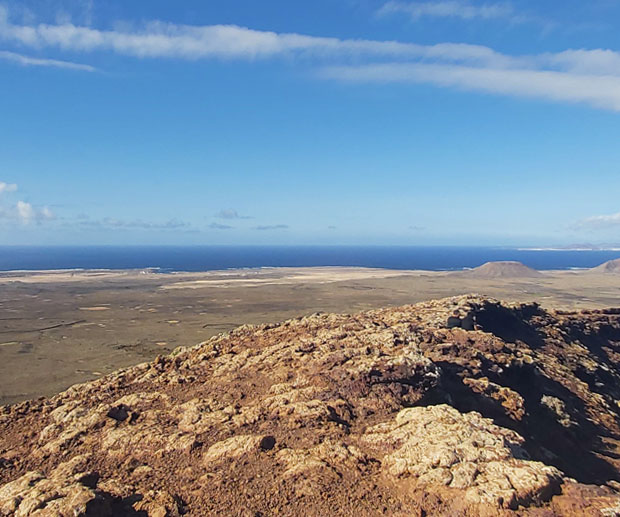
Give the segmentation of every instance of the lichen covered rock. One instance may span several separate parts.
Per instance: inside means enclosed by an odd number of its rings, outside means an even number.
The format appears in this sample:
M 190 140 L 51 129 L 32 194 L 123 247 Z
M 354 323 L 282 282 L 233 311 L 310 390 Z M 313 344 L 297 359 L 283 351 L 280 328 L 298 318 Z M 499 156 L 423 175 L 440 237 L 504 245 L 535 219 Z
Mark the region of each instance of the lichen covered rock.
M 463 502 L 478 505 L 488 504 L 493 507 L 515 509 L 520 505 L 526 506 L 547 501 L 559 490 L 563 474 L 555 468 L 528 459 L 528 455 L 521 446 L 525 440 L 515 432 L 497 426 L 477 413 L 462 414 L 450 406 L 436 406 L 404 409 L 393 420 L 373 427 L 363 436 L 363 441 L 377 451 L 388 451 L 382 459 L 382 469 L 390 478 L 412 478 L 411 490 L 443 491 L 443 486 L 464 490 Z
M 28 516 L 39 517 L 70 517 L 77 516 L 112 517 L 113 513 L 109 494 L 105 494 L 95 489 L 98 477 L 96 473 L 81 470 L 86 466 L 88 458 L 84 456 L 78 456 L 65 463 L 58 465 L 48 477 L 39 472 L 29 472 L 15 480 L 0 487 L 0 515 L 5 516 L 24 517 Z

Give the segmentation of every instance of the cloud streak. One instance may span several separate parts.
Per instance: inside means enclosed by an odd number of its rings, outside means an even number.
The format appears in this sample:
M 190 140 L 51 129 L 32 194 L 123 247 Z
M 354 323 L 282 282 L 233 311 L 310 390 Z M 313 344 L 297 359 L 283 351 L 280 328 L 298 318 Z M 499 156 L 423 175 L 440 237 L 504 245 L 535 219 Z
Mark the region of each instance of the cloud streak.
M 0 51 L 0 59 L 17 63 L 23 66 L 28 66 L 49 67 L 81 71 L 93 72 L 97 70 L 95 67 L 89 65 L 51 59 L 44 59 L 25 56 L 17 53 L 6 51 Z
M 614 214 L 594 216 L 583 219 L 574 225 L 574 229 L 579 230 L 599 230 L 620 227 L 620 212 Z
M 78 224 L 83 227 L 110 229 L 130 229 L 153 230 L 176 230 L 190 227 L 190 224 L 177 219 L 173 219 L 163 222 L 154 222 L 144 221 L 140 219 L 132 220 L 124 220 L 107 217 L 100 220 L 80 220 Z
M 138 28 L 122 30 L 101 30 L 69 23 L 53 25 L 49 24 L 23 25 L 10 23 L 7 9 L 0 8 L 0 39 L 37 49 L 49 47 L 69 51 L 87 52 L 110 51 L 123 55 L 154 58 L 159 57 L 191 59 L 212 58 L 244 58 L 249 59 L 266 58 L 280 55 L 305 53 L 317 55 L 352 54 L 393 56 L 418 54 L 423 47 L 418 45 L 389 41 L 355 40 L 341 40 L 337 38 L 307 36 L 293 33 L 280 33 L 256 30 L 234 25 L 189 26 L 155 21 L 149 22 Z
M 218 212 L 214 217 L 227 220 L 246 219 L 253 219 L 249 216 L 240 215 L 236 210 L 232 209 L 223 209 Z
M 321 72 L 322 77 L 351 82 L 374 83 L 406 83 L 429 84 L 445 87 L 516 97 L 526 97 L 573 103 L 585 103 L 598 108 L 620 111 L 620 75 L 593 73 L 585 74 L 546 69 L 482 67 L 446 64 L 406 63 L 382 63 L 369 65 L 328 67 Z
M 22 25 L 10 23 L 8 12 L 0 7 L 0 40 L 36 49 L 53 48 L 66 51 L 79 52 L 109 51 L 122 55 L 143 58 L 172 58 L 193 60 L 213 58 L 232 59 L 259 59 L 294 56 L 333 59 L 367 58 L 372 59 L 437 59 L 501 64 L 512 60 L 484 46 L 456 43 L 442 43 L 434 45 L 424 45 L 394 41 L 382 41 L 362 39 L 341 39 L 330 37 L 318 37 L 299 34 L 255 30 L 234 25 L 187 26 L 155 21 L 149 22 L 137 28 L 127 28 L 123 30 L 101 30 L 69 23 L 53 25 L 48 24 Z
M 288 58 L 311 59 L 320 66 L 318 77 L 349 82 L 418 83 L 516 97 L 526 97 L 573 103 L 584 103 L 598 108 L 620 111 L 620 52 L 608 49 L 571 49 L 560 52 L 531 55 L 506 55 L 486 46 L 456 43 L 443 43 L 424 45 L 394 41 L 357 40 L 263 31 L 232 25 L 187 26 L 155 21 L 136 27 L 124 26 L 113 30 L 103 30 L 69 23 L 25 25 L 11 22 L 7 10 L 0 8 L 0 41 L 38 50 L 50 49 L 72 52 L 108 52 L 140 58 L 168 58 L 192 60 L 217 58 L 254 60 L 281 57 Z M 453 1 L 425 2 L 413 4 L 393 1 L 384 6 L 387 11 L 406 7 L 463 17 L 489 17 L 507 16 L 512 9 L 509 4 L 486 4 L 479 6 Z M 29 58 L 9 52 L 10 59 L 27 60 L 32 64 L 72 67 L 89 67 L 62 61 Z M 222 219 L 246 218 L 231 210 L 223 210 L 215 216 Z
M 210 229 L 219 230 L 229 230 L 234 229 L 234 227 L 229 225 L 217 223 L 211 223 L 209 226 Z
M 279 224 L 277 225 L 261 225 L 253 227 L 254 230 L 261 231 L 267 231 L 280 230 L 287 229 L 290 227 L 287 225 L 283 224 Z
M 449 1 L 425 2 L 413 2 L 391 1 L 387 2 L 378 12 L 379 15 L 398 14 L 405 14 L 415 21 L 425 17 L 438 17 L 459 18 L 465 20 L 480 19 L 489 20 L 487 19 L 508 18 L 519 22 L 522 18 L 516 15 L 511 5 L 507 3 L 484 4 L 477 6 L 467 2 L 447 0 Z

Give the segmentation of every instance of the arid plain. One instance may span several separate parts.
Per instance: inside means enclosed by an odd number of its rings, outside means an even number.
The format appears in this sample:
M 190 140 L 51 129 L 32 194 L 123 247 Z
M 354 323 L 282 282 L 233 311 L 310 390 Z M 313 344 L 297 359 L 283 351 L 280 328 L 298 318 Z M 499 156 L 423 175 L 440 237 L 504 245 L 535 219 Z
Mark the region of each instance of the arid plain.
M 13 272 L 0 274 L 0 405 L 57 393 L 76 383 L 92 380 L 120 368 L 144 362 L 181 346 L 191 346 L 241 325 L 274 322 L 318 312 L 351 313 L 372 308 L 404 305 L 437 298 L 473 293 L 509 301 L 536 302 L 553 309 L 598 308 L 620 306 L 620 275 L 613 270 L 548 271 L 537 273 L 510 264 L 471 271 L 455 272 L 402 271 L 358 268 L 284 268 L 193 273 L 161 274 L 150 271 L 85 271 Z

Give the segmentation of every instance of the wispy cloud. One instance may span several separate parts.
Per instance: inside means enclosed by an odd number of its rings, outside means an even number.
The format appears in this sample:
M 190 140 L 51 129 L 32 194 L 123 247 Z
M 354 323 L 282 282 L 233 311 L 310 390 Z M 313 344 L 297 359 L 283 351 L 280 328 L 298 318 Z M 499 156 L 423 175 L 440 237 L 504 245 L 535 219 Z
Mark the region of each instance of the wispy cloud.
M 16 184 L 9 184 L 4 182 L 0 182 L 0 194 L 7 192 L 13 192 L 17 191 L 18 187 Z
M 620 52 L 614 51 L 607 49 L 594 49 L 590 50 L 580 49 L 575 50 L 568 50 L 557 53 L 548 53 L 542 54 L 533 59 L 541 66 L 548 66 L 578 74 L 609 75 L 616 76 L 620 76 Z
M 99 220 L 82 219 L 78 221 L 78 225 L 84 227 L 111 229 L 130 229 L 153 230 L 174 230 L 188 228 L 192 225 L 188 223 L 177 219 L 172 219 L 162 222 L 156 222 L 144 221 L 140 219 L 132 220 L 125 220 L 107 217 Z
M 261 225 L 253 227 L 254 230 L 261 231 L 265 231 L 278 230 L 287 229 L 290 227 L 287 225 L 283 224 L 279 224 L 277 225 Z
M 229 225 L 217 223 L 211 223 L 209 226 L 210 229 L 221 230 L 229 230 L 234 229 L 234 227 Z
M 192 60 L 209 58 L 252 59 L 283 57 L 312 58 L 314 63 L 324 63 L 318 77 L 347 81 L 394 83 L 425 83 L 437 86 L 519 97 L 533 97 L 555 101 L 584 103 L 600 108 L 620 111 L 620 53 L 609 49 L 571 49 L 560 52 L 534 55 L 506 55 L 486 46 L 455 43 L 424 45 L 394 41 L 356 40 L 263 31 L 232 25 L 187 26 L 155 21 L 135 27 L 117 24 L 115 30 L 103 30 L 69 23 L 55 24 L 30 24 L 11 22 L 7 10 L 0 8 L 0 40 L 40 51 L 46 49 L 75 52 L 108 52 L 142 58 L 171 58 Z M 399 9 L 404 6 L 463 17 L 489 17 L 507 15 L 512 11 L 510 4 L 498 3 L 477 5 L 454 1 L 410 3 L 391 1 L 384 9 Z M 227 219 L 246 218 L 229 209 L 220 212 L 216 217 Z
M 58 60 L 35 58 L 8 51 L 0 51 L 0 59 L 15 62 L 21 65 L 26 66 L 53 67 L 58 68 L 92 72 L 96 71 L 95 67 L 88 65 Z
M 572 228 L 576 230 L 599 230 L 620 227 L 620 212 L 614 214 L 593 216 L 584 219 L 576 223 Z
M 355 40 L 341 40 L 337 38 L 307 36 L 293 33 L 280 33 L 256 30 L 234 25 L 217 25 L 197 26 L 179 25 L 158 21 L 149 22 L 137 28 L 113 30 L 101 30 L 85 26 L 77 26 L 71 23 L 55 24 L 38 24 L 28 25 L 11 23 L 7 9 L 0 7 L 0 39 L 38 49 L 49 47 L 63 50 L 80 52 L 111 51 L 118 54 L 139 57 L 160 57 L 189 59 L 212 58 L 240 58 L 255 59 L 295 53 L 302 53 L 327 56 L 337 54 L 408 55 L 419 52 L 419 46 L 389 41 Z
M 575 103 L 585 103 L 598 108 L 620 111 L 620 68 L 613 74 L 603 73 L 604 64 L 588 61 L 589 54 L 583 54 L 569 68 L 590 69 L 598 73 L 576 73 L 572 70 L 566 71 L 538 68 L 538 63 L 548 60 L 553 62 L 558 56 L 540 56 L 534 57 L 522 67 L 469 66 L 439 63 L 383 63 L 366 65 L 329 67 L 322 71 L 322 77 L 354 82 L 401 83 L 424 83 L 438 86 L 518 97 L 528 97 Z
M 424 17 L 442 17 L 459 18 L 464 20 L 483 19 L 509 18 L 514 21 L 520 21 L 524 19 L 516 14 L 511 4 L 507 3 L 487 3 L 479 5 L 475 5 L 469 2 L 449 0 L 448 1 L 426 2 L 413 2 L 391 1 L 387 2 L 377 13 L 381 15 L 394 14 L 405 14 L 412 19 L 416 21 Z
M 252 219 L 251 216 L 240 215 L 236 210 L 232 209 L 223 209 L 214 215 L 217 218 L 229 220 L 242 219 Z
M 39 211 L 38 213 L 40 218 L 44 220 L 54 220 L 56 217 L 54 213 L 47 207 L 42 207 Z
M 251 59 L 298 56 L 322 59 L 344 59 L 364 57 L 370 59 L 436 59 L 466 61 L 475 63 L 496 61 L 499 66 L 512 59 L 484 46 L 456 43 L 441 43 L 434 45 L 361 39 L 343 39 L 255 30 L 234 25 L 215 25 L 197 26 L 179 25 L 158 21 L 149 22 L 139 27 L 111 30 L 101 30 L 69 23 L 52 25 L 48 24 L 37 24 L 27 25 L 11 23 L 7 11 L 0 6 L 0 39 L 36 49 L 53 48 L 66 51 L 80 52 L 110 51 L 118 54 L 143 58 L 172 58 L 193 60 L 210 58 Z

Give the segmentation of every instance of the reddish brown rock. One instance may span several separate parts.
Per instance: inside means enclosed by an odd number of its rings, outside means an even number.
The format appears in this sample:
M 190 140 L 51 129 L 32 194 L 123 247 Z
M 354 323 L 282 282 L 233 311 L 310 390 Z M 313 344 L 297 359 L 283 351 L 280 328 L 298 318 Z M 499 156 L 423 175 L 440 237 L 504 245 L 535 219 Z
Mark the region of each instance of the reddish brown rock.
M 616 515 L 620 510 L 620 460 L 620 310 L 550 313 L 535 305 L 509 305 L 476 296 L 466 296 L 350 315 L 319 314 L 274 325 L 245 326 L 194 347 L 71 389 L 55 397 L 0 408 L 0 515 L 252 515 L 537 515 Z M 447 325 L 457 313 L 462 325 Z

